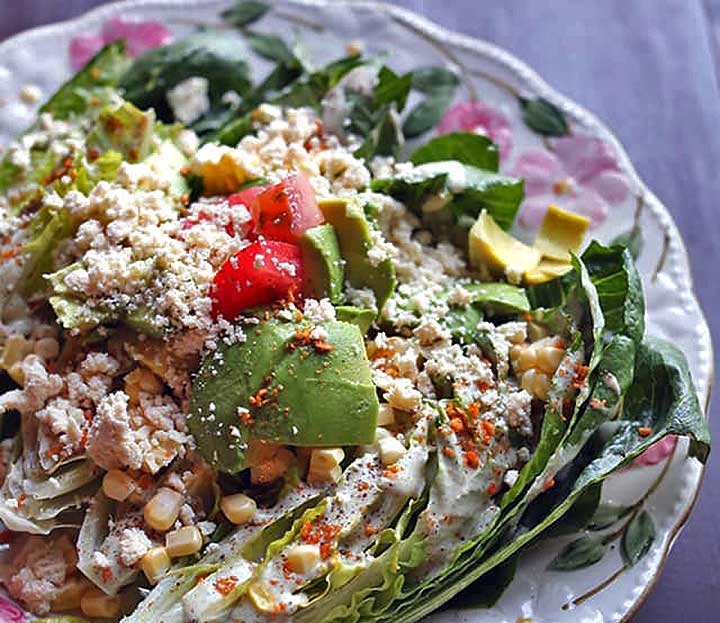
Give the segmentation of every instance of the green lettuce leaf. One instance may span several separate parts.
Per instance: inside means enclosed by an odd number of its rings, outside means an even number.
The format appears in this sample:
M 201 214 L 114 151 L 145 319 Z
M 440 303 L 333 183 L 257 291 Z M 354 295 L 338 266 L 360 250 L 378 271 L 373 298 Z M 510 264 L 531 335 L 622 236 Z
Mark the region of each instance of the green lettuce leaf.
M 116 152 L 129 162 L 138 162 L 145 159 L 151 151 L 155 120 L 155 113 L 151 110 L 143 112 L 129 102 L 123 102 L 120 106 L 103 108 L 93 129 L 87 137 L 88 152 L 96 151 L 100 154 L 104 154 L 109 151 Z M 107 167 L 107 160 L 102 164 Z
M 519 180 L 462 164 L 456 161 L 439 161 L 418 165 L 412 172 L 395 177 L 373 180 L 371 190 L 389 195 L 402 202 L 419 215 L 440 212 L 451 215 L 456 226 L 467 229 L 472 225 L 482 210 L 486 210 L 503 229 L 510 229 L 524 194 L 524 183 Z
M 409 159 L 413 164 L 418 165 L 430 162 L 454 161 L 488 171 L 497 173 L 499 166 L 499 152 L 497 146 L 487 137 L 470 132 L 456 132 L 441 135 L 434 138 L 414 151 Z
M 60 88 L 40 109 L 41 113 L 46 112 L 51 113 L 56 119 L 66 119 L 71 116 L 84 114 L 90 107 L 96 108 L 101 105 L 109 104 L 117 95 L 116 88 L 121 76 L 125 73 L 130 63 L 123 41 L 117 41 L 106 46 L 91 59 L 88 64 Z

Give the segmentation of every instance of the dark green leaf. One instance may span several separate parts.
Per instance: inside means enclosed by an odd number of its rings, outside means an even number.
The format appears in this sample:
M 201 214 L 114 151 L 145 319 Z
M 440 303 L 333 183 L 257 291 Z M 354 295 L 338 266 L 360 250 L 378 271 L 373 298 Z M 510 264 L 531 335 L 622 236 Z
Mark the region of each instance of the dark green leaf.
M 247 31 L 246 36 L 251 47 L 257 54 L 269 60 L 289 66 L 298 66 L 299 62 L 295 55 L 287 45 L 284 40 L 275 35 Z
M 455 86 L 441 86 L 427 94 L 426 98 L 419 102 L 408 114 L 403 125 L 403 132 L 407 138 L 414 138 L 433 128 L 439 122 L 454 100 L 456 88 Z
M 125 43 L 121 40 L 107 45 L 90 60 L 87 65 L 68 81 L 40 108 L 40 112 L 49 112 L 57 119 L 65 119 L 74 114 L 81 114 L 86 111 L 91 101 L 98 101 L 103 104 L 110 103 L 112 93 L 128 67 L 130 62 L 125 50 Z
M 622 552 L 624 560 L 628 565 L 633 566 L 646 555 L 655 540 L 656 532 L 654 522 L 648 512 L 644 510 L 631 519 L 623 535 L 622 542 Z
M 231 8 L 227 9 L 221 13 L 223 20 L 237 27 L 242 28 L 260 19 L 270 10 L 270 6 L 266 3 L 253 0 L 241 0 L 235 2 Z
M 587 530 L 598 531 L 603 530 L 610 527 L 615 524 L 629 513 L 634 508 L 611 504 L 601 504 L 587 526 Z
M 577 499 L 570 510 L 556 523 L 548 529 L 543 538 L 550 538 L 567 535 L 575 534 L 584 529 L 590 529 L 588 525 L 596 514 L 599 508 L 602 492 L 602 483 L 598 483 L 587 488 Z
M 454 90 L 460 83 L 459 79 L 455 73 L 443 67 L 435 66 L 416 68 L 413 72 L 412 87 L 420 92 L 429 94 L 435 92 L 440 89 L 450 87 Z
M 356 158 L 363 158 L 368 161 L 377 155 L 398 157 L 400 149 L 403 143 L 403 138 L 401 129 L 398 124 L 398 118 L 396 113 L 391 110 L 387 110 L 376 127 L 371 130 L 363 143 L 353 154 Z
M 519 102 L 522 109 L 523 118 L 527 126 L 534 131 L 545 136 L 561 136 L 566 135 L 569 131 L 569 126 L 562 111 L 556 106 L 544 98 L 540 97 L 533 99 L 520 98 Z
M 232 120 L 204 139 L 205 142 L 216 142 L 230 146 L 236 146 L 243 137 L 250 134 L 254 131 L 253 122 L 251 112 Z
M 431 162 L 446 161 L 452 160 L 484 170 L 494 172 L 498 172 L 499 160 L 499 153 L 496 145 L 487 137 L 468 132 L 457 132 L 440 135 L 434 138 L 413 152 L 409 159 L 415 165 Z
M 148 51 L 134 62 L 119 84 L 125 91 L 125 97 L 141 109 L 154 108 L 159 118 L 164 121 L 173 121 L 173 115 L 166 98 L 167 91 L 190 77 L 205 77 L 209 82 L 209 96 L 212 105 L 218 105 L 226 92 L 233 91 L 243 96 L 250 87 L 249 70 L 243 50 L 231 34 L 207 30 L 195 33 L 170 45 Z
M 571 571 L 585 568 L 591 566 L 601 560 L 607 551 L 607 546 L 601 537 L 583 536 L 565 546 L 561 552 L 555 557 L 548 566 L 548 569 L 554 571 Z
M 475 343 L 478 339 L 478 323 L 482 321 L 484 316 L 480 306 L 470 304 L 464 307 L 451 307 L 448 312 L 440 321 L 442 326 L 449 331 L 453 340 L 462 344 L 470 344 Z
M 480 578 L 473 584 L 455 597 L 447 604 L 448 608 L 476 609 L 481 608 L 486 609 L 494 606 L 515 577 L 519 557 L 515 556 Z
M 376 107 L 394 103 L 398 112 L 402 111 L 405 105 L 410 89 L 412 82 L 412 73 L 407 73 L 400 77 L 387 67 L 383 66 L 380 70 L 378 76 L 379 81 L 374 93 L 374 103 Z
M 453 161 L 420 165 L 414 170 L 412 177 L 405 178 L 401 177 L 374 180 L 371 186 L 374 191 L 390 195 L 407 205 L 418 214 L 422 215 L 425 202 L 442 193 L 449 196 L 445 208 L 453 215 L 455 223 L 463 227 L 471 225 L 484 208 L 503 229 L 509 229 L 513 222 L 520 203 L 524 195 L 522 181 L 461 164 Z M 463 177 L 463 185 L 453 186 L 448 182 L 451 174 Z

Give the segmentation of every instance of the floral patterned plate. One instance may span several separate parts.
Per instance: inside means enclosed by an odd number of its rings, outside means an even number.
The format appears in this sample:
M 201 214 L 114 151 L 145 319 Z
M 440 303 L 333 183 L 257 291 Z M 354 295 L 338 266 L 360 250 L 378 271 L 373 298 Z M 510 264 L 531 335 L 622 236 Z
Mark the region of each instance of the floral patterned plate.
M 311 57 L 321 60 L 340 55 L 348 42 L 360 42 L 370 51 L 391 50 L 390 65 L 402 72 L 420 65 L 443 64 L 457 72 L 463 82 L 455 102 L 436 128 L 438 132 L 473 130 L 489 135 L 501 148 L 501 170 L 526 179 L 526 195 L 514 233 L 529 239 L 550 202 L 591 217 L 594 237 L 607 242 L 621 237 L 636 253 L 645 286 L 649 332 L 674 342 L 686 353 L 702 405 L 708 404 L 712 375 L 712 348 L 708 328 L 692 288 L 686 248 L 667 210 L 641 182 L 618 141 L 596 118 L 554 91 L 523 63 L 493 45 L 448 31 L 406 10 L 375 2 L 328 0 L 288 0 L 276 3 L 260 24 L 261 29 L 299 38 Z M 429 620 L 440 623 L 603 623 L 629 620 L 658 578 L 670 548 L 693 507 L 703 475 L 702 465 L 687 456 L 687 440 L 672 440 L 652 448 L 630 468 L 612 478 L 604 488 L 603 500 L 630 507 L 629 515 L 618 520 L 606 534 L 607 551 L 598 563 L 572 572 L 548 571 L 548 563 L 579 534 L 546 541 L 523 554 L 515 580 L 492 609 L 449 607 L 432 615 Z M 214 0 L 126 0 L 94 11 L 74 21 L 35 29 L 0 44 L 0 146 L 7 144 L 19 130 L 31 122 L 40 101 L 106 42 L 123 37 L 134 55 L 187 33 L 201 24 L 221 25 L 218 16 L 229 2 Z M 635 565 L 628 566 L 621 555 L 622 538 L 629 522 L 643 524 L 648 550 Z M 0 597 L 0 620 L 21 623 L 26 616 L 9 602 Z M 255 69 L 261 74 L 268 66 L 258 60 Z

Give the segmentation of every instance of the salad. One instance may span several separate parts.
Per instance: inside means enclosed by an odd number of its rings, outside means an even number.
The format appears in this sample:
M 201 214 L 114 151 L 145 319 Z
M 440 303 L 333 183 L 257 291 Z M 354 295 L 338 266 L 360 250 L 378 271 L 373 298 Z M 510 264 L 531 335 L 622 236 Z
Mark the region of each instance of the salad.
M 455 598 L 489 606 L 511 582 L 516 564 L 531 543 L 598 523 L 602 482 L 669 435 L 689 436 L 691 456 L 706 461 L 710 437 L 684 357 L 674 346 L 646 334 L 642 285 L 629 248 L 588 239 L 589 219 L 550 204 L 532 243 L 509 233 L 524 195 L 523 180 L 498 174 L 499 149 L 488 137 L 468 131 L 435 135 L 431 130 L 453 100 L 459 77 L 445 67 L 424 67 L 399 76 L 386 58 L 365 55 L 355 46 L 326 66 L 313 65 L 299 47 L 249 27 L 265 12 L 261 3 L 239 2 L 223 16 L 238 32 L 202 30 L 131 60 L 122 41 L 109 43 L 41 107 L 37 120 L 8 149 L 0 165 L 0 484 L 0 581 L 10 596 L 45 622 L 120 621 L 127 623 L 416 621 Z M 250 78 L 248 49 L 274 64 L 259 82 Z M 632 565 L 650 544 L 635 549 Z

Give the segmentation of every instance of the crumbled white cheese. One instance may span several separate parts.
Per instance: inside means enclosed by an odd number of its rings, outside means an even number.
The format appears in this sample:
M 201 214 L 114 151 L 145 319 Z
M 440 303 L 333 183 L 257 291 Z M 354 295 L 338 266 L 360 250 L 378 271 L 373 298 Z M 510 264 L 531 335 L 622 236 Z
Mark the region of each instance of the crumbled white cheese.
M 175 117 L 179 121 L 187 125 L 193 123 L 210 109 L 210 101 L 208 92 L 209 88 L 209 81 L 205 77 L 189 77 L 166 92 L 167 99 Z
M 304 305 L 303 312 L 305 319 L 312 323 L 321 323 L 335 320 L 336 316 L 336 310 L 328 298 L 318 300 L 314 299 L 306 299 Z

